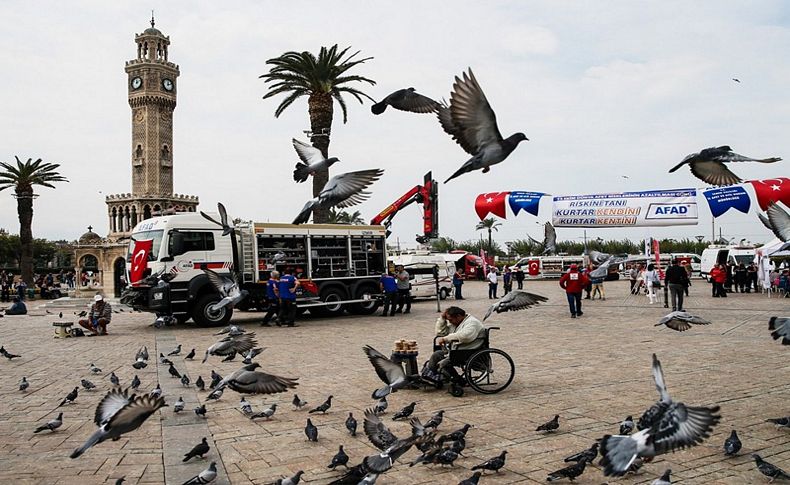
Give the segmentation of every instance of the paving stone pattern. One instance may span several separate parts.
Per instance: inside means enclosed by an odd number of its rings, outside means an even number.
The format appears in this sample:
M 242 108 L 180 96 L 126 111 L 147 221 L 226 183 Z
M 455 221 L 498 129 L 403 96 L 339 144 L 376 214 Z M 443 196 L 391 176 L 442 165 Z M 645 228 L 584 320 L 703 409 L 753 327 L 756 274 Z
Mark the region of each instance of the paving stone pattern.
M 130 484 L 181 483 L 217 460 L 221 476 L 217 483 L 264 484 L 304 469 L 303 483 L 324 484 L 340 474 L 325 468 L 341 443 L 355 464 L 376 451 L 361 431 L 364 408 L 371 406 L 370 392 L 381 384 L 360 348 L 368 343 L 388 355 L 395 339 L 406 338 L 420 342 L 420 363 L 428 357 L 436 313 L 435 301 L 416 302 L 411 315 L 302 319 L 296 328 L 258 327 L 259 313 L 237 313 L 233 320 L 255 333 L 265 352 L 257 358 L 266 372 L 300 378 L 297 393 L 316 406 L 332 393 L 335 398 L 330 412 L 311 416 L 319 429 L 319 442 L 307 442 L 303 430 L 308 412 L 291 410 L 292 393 L 248 397 L 256 411 L 274 402 L 280 407 L 272 420 L 251 421 L 238 409 L 239 395 L 228 389 L 219 401 L 209 403 L 207 420 L 198 417 L 191 411 L 208 393 L 182 388 L 153 357 L 182 343 L 182 355 L 173 362 L 194 381 L 201 375 L 208 384 L 212 368 L 225 376 L 241 365 L 212 356 L 205 365 L 199 362 L 217 330 L 187 326 L 154 329 L 149 313 L 115 313 L 108 337 L 52 339 L 54 314 L 47 314 L 38 300 L 29 304 L 35 316 L 0 318 L 0 344 L 23 358 L 0 363 L 0 482 L 18 484 L 110 484 L 123 475 Z M 655 351 L 662 360 L 670 393 L 678 400 L 697 405 L 721 405 L 722 423 L 702 446 L 660 457 L 644 467 L 639 475 L 609 480 L 591 466 L 576 484 L 649 483 L 670 467 L 676 484 L 740 484 L 768 482 L 756 469 L 749 455 L 753 452 L 790 471 L 790 431 L 763 422 L 767 417 L 790 416 L 790 349 L 772 340 L 766 327 L 770 315 L 790 315 L 790 300 L 749 294 L 714 300 L 706 283 L 695 280 L 687 308 L 715 322 L 680 333 L 652 325 L 667 311 L 661 304 L 650 305 L 645 296 L 628 296 L 627 282 L 606 283 L 607 301 L 584 301 L 584 317 L 569 319 L 565 297 L 555 281 L 529 281 L 526 289 L 548 296 L 550 302 L 526 311 L 492 316 L 487 323 L 503 327 L 492 334 L 492 346 L 506 350 L 516 362 L 516 378 L 508 390 L 496 395 L 480 395 L 469 389 L 460 399 L 438 390 L 408 390 L 393 394 L 385 421 L 397 435 L 408 434 L 408 424 L 390 421 L 394 410 L 416 400 L 416 415 L 424 420 L 437 409 L 447 410 L 441 429 L 448 432 L 471 422 L 466 451 L 453 467 L 407 467 L 414 451 L 378 480 L 380 484 L 453 484 L 471 475 L 470 467 L 507 449 L 507 465 L 500 474 L 486 473 L 480 484 L 544 483 L 547 473 L 563 466 L 562 458 L 588 446 L 604 434 L 617 432 L 619 422 L 627 415 L 638 416 L 657 398 L 650 371 L 650 354 Z M 102 442 L 74 461 L 67 456 L 95 430 L 92 418 L 96 404 L 111 387 L 108 376 L 113 370 L 126 386 L 136 373 L 143 382 L 140 390 L 149 391 L 160 381 L 168 404 L 182 396 L 188 405 L 180 416 L 166 406 L 140 428 L 116 441 Z M 94 392 L 81 391 L 75 404 L 63 406 L 64 425 L 55 432 L 31 433 L 36 426 L 58 415 L 58 402 L 84 377 L 98 385 Z M 466 282 L 461 307 L 481 317 L 489 303 L 484 283 Z M 745 446 L 738 457 L 725 458 L 721 445 L 732 429 L 737 429 Z M 212 448 L 205 459 L 181 463 L 182 455 L 206 435 Z M 153 355 L 148 368 L 137 371 L 130 366 L 137 348 L 146 344 Z M 557 413 L 561 415 L 559 431 L 548 436 L 533 430 Z M 349 411 L 360 421 L 360 434 L 352 439 L 343 424 Z M 27 376 L 31 386 L 25 394 L 16 390 L 20 377 Z M 198 354 L 194 361 L 182 360 L 193 346 Z M 90 376 L 89 364 L 94 362 L 104 373 Z

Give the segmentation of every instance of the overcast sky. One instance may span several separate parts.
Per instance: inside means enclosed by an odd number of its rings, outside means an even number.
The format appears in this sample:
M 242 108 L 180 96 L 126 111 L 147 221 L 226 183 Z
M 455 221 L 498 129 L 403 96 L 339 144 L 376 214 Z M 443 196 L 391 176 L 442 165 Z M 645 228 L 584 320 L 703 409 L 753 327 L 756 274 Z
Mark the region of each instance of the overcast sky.
M 33 227 L 35 237 L 76 239 L 90 223 L 101 235 L 108 232 L 104 195 L 131 191 L 131 119 L 124 62 L 137 56 L 133 35 L 147 28 L 151 8 L 156 9 L 156 27 L 171 38 L 169 58 L 180 66 L 173 150 L 176 193 L 199 195 L 202 210 L 212 210 L 220 200 L 234 217 L 264 221 L 290 222 L 310 195 L 309 184 L 296 185 L 290 178 L 296 158 L 289 140 L 309 128 L 306 99 L 297 102 L 277 120 L 272 116 L 279 100 L 261 100 L 267 86 L 258 76 L 268 71 L 265 61 L 290 50 L 317 52 L 322 45 L 351 46 L 374 58 L 354 71 L 378 81 L 375 87 L 362 86 L 374 99 L 409 85 L 434 98 L 448 97 L 454 76 L 471 66 L 495 112 L 503 136 L 522 131 L 531 139 L 488 174 L 473 172 L 440 187 L 440 233 L 458 240 L 475 238 L 474 197 L 481 192 L 530 189 L 557 195 L 703 186 L 685 169 L 669 175 L 666 171 L 686 155 L 708 146 L 729 144 L 739 153 L 755 157 L 790 156 L 790 4 L 781 1 L 709 2 L 666 1 L 360 2 L 243 1 L 207 2 L 4 1 L 0 3 L 0 67 L 0 160 L 39 158 L 61 164 L 61 171 L 70 181 L 54 190 L 38 189 Z M 349 98 L 349 122 L 344 125 L 337 109 L 329 152 L 341 159 L 333 173 L 381 166 L 386 176 L 372 187 L 374 196 L 358 208 L 368 220 L 433 170 L 435 179 L 444 180 L 469 157 L 441 129 L 433 116 L 389 111 L 378 117 Z M 587 230 L 591 238 L 691 237 L 710 234 L 710 212 L 700 196 L 700 225 L 670 228 Z M 543 199 L 539 216 L 509 214 L 495 238 L 501 242 L 542 234 L 540 225 L 550 218 L 550 199 Z M 717 219 L 726 237 L 764 242 L 772 237 L 756 220 L 754 206 L 749 216 L 732 211 Z M 413 205 L 394 218 L 392 241 L 414 246 L 414 236 L 421 231 L 420 209 Z M 740 164 L 733 169 L 744 179 L 789 176 L 788 161 L 773 165 Z M 18 233 L 15 201 L 8 190 L 0 193 L 0 227 Z M 560 240 L 581 238 L 582 229 L 557 229 Z

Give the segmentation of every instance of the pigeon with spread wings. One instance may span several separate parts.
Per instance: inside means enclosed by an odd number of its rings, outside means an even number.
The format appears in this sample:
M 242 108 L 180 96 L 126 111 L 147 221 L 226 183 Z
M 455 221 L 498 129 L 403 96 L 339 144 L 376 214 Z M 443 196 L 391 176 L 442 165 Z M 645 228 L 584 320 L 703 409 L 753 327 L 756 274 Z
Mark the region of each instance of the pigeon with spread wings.
M 551 255 L 556 254 L 557 250 L 556 246 L 557 238 L 556 231 L 554 227 L 549 221 L 544 224 L 544 233 L 543 248 L 542 255 Z
M 222 203 L 218 203 L 218 212 L 221 219 L 218 221 L 212 217 L 202 211 L 200 211 L 201 216 L 210 221 L 222 227 L 223 231 L 222 235 L 226 236 L 233 232 L 233 227 L 230 222 L 228 216 L 226 209 Z
M 548 298 L 535 294 L 519 290 L 513 290 L 505 295 L 489 308 L 482 321 L 484 321 L 491 316 L 494 312 L 499 313 L 510 311 L 515 311 L 529 308 L 542 302 L 548 301 Z
M 360 203 L 369 198 L 371 194 L 364 190 L 383 175 L 384 171 L 380 169 L 369 169 L 341 174 L 331 177 L 316 197 L 308 201 L 292 223 L 298 224 L 307 223 L 314 208 L 328 209 L 334 207 L 347 208 Z
M 238 354 L 243 354 L 247 352 L 258 345 L 254 333 L 245 333 L 245 334 L 233 336 L 228 336 L 213 344 L 207 349 L 202 363 L 205 363 L 209 355 L 229 357 Z
M 669 170 L 670 173 L 674 172 L 683 166 L 688 164 L 693 175 L 701 180 L 712 185 L 720 186 L 736 184 L 742 182 L 742 179 L 727 168 L 724 163 L 737 162 L 748 162 L 771 163 L 777 162 L 783 159 L 776 157 L 761 159 L 756 159 L 747 157 L 733 152 L 729 146 L 721 146 L 719 147 L 712 147 L 704 149 L 697 153 L 686 156 L 680 163 Z
M 487 173 L 492 165 L 502 162 L 513 152 L 520 142 L 529 139 L 522 133 L 515 133 L 504 140 L 499 130 L 494 113 L 470 68 L 467 73 L 462 73 L 462 79 L 456 76 L 450 98 L 450 105 L 440 105 L 437 111 L 439 121 L 443 129 L 471 156 L 445 183 L 465 173 L 482 169 L 483 173 Z
M 290 378 L 269 374 L 255 370 L 261 366 L 257 363 L 252 363 L 241 368 L 222 380 L 216 387 L 214 391 L 223 390 L 226 386 L 239 393 L 246 394 L 270 394 L 283 392 L 296 387 L 298 378 Z
M 413 87 L 400 89 L 390 94 L 381 101 L 372 105 L 371 108 L 372 113 L 377 115 L 382 114 L 386 109 L 388 105 L 398 110 L 416 113 L 431 113 L 435 112 L 440 108 L 440 104 L 436 101 L 426 96 L 417 93 Z
M 221 275 L 210 269 L 204 268 L 204 272 L 214 287 L 219 293 L 222 298 L 220 301 L 208 307 L 209 311 L 216 312 L 226 307 L 232 310 L 238 303 L 248 296 L 248 291 L 240 288 L 234 273 L 232 271 L 229 277 Z
M 296 164 L 293 174 L 293 179 L 298 183 L 304 182 L 312 175 L 323 170 L 327 170 L 330 166 L 339 161 L 336 157 L 326 158 L 319 149 L 311 145 L 293 138 L 292 143 L 301 161 Z
M 385 384 L 387 385 L 373 392 L 372 399 L 380 399 L 398 390 L 406 387 L 410 385 L 412 381 L 405 373 L 402 366 L 394 362 L 370 346 L 365 345 L 363 349 L 379 377 Z
M 673 311 L 659 320 L 659 322 L 653 326 L 659 326 L 664 325 L 669 328 L 681 332 L 686 331 L 692 327 L 692 325 L 709 325 L 711 322 L 700 317 L 688 313 L 684 311 Z
M 766 215 L 758 214 L 763 224 L 773 232 L 775 236 L 783 242 L 790 242 L 790 214 L 775 202 L 770 202 L 766 211 Z
M 790 317 L 778 317 L 774 316 L 769 321 L 769 330 L 772 330 L 771 335 L 774 340 L 781 339 L 782 345 L 790 345 Z

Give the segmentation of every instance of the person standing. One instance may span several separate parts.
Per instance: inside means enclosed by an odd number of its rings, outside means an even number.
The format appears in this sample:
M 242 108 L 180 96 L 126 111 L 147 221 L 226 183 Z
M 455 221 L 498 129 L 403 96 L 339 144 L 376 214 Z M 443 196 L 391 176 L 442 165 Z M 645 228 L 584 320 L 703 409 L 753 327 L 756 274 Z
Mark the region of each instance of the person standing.
M 653 264 L 649 264 L 645 273 L 644 278 L 647 290 L 647 295 L 649 299 L 649 303 L 652 304 L 656 303 L 657 297 L 655 291 L 660 285 L 660 278 Z
M 629 272 L 630 294 L 634 295 L 638 293 L 638 285 L 637 285 L 639 274 L 639 270 L 638 266 L 634 264 L 631 268 Z
M 488 295 L 489 299 L 497 299 L 497 292 L 498 280 L 497 276 L 496 267 L 492 265 L 487 276 L 489 287 Z
M 383 313 L 379 316 L 386 317 L 389 312 L 389 316 L 394 316 L 396 309 L 398 297 L 398 286 L 395 277 L 389 272 L 385 271 L 381 276 L 380 281 L 380 289 L 384 296 L 384 304 Z
M 25 281 L 21 279 L 17 283 L 16 287 L 17 295 L 20 300 L 23 301 L 25 300 L 27 285 Z
M 713 286 L 712 295 L 714 297 L 727 297 L 726 293 L 723 286 L 726 280 L 726 272 L 720 263 L 716 263 L 710 273 L 710 278 Z
M 691 279 L 693 274 L 693 270 L 690 262 L 684 260 L 681 263 L 682 268 L 687 272 L 687 282 L 686 286 L 684 290 L 685 296 L 689 297 L 689 289 L 691 285 Z
M 568 302 L 572 319 L 583 315 L 582 308 L 582 292 L 589 282 L 589 278 L 584 274 L 579 272 L 577 264 L 571 264 L 569 270 L 560 278 L 559 285 L 566 291 L 566 295 Z
M 512 285 L 513 273 L 510 268 L 506 266 L 504 269 L 503 279 L 504 295 L 512 291 Z
M 755 292 L 758 292 L 758 271 L 756 265 L 751 262 L 747 268 L 747 277 L 748 275 L 746 286 L 746 292 L 749 293 L 752 286 Z
M 665 274 L 665 283 L 669 289 L 672 303 L 672 311 L 683 311 L 684 292 L 688 285 L 688 274 L 686 270 L 678 264 L 678 260 L 674 259 Z
M 462 291 L 462 286 L 464 282 L 464 276 L 460 269 L 456 269 L 456 272 L 453 274 L 452 281 L 455 291 L 455 300 L 463 300 Z
M 744 264 L 740 263 L 735 271 L 735 285 L 734 287 L 736 292 L 744 293 L 748 278 L 748 272 Z
M 396 268 L 396 272 L 395 276 L 397 285 L 398 298 L 398 307 L 396 312 L 399 313 L 409 314 L 411 307 L 410 289 L 411 289 L 410 275 L 405 269 L 403 265 L 398 265 Z
M 276 292 L 280 305 L 278 317 L 280 325 L 290 327 L 295 327 L 296 305 L 296 290 L 299 286 L 299 282 L 293 275 L 293 269 L 287 266 L 284 272 L 285 274 L 280 277 L 277 283 Z
M 593 269 L 592 264 L 588 264 L 585 268 L 580 271 L 587 276 L 587 284 L 584 289 L 586 294 L 584 299 L 591 299 L 592 284 L 589 276 Z
M 516 268 L 515 275 L 515 279 L 517 283 L 517 289 L 522 290 L 525 277 L 523 269 L 520 265 Z
M 279 282 L 279 277 L 280 275 L 278 271 L 272 271 L 267 282 L 266 291 L 267 312 L 264 317 L 261 323 L 261 326 L 270 326 L 270 322 L 274 317 L 276 326 L 282 326 L 277 316 L 280 309 L 279 300 L 277 296 L 277 289 Z

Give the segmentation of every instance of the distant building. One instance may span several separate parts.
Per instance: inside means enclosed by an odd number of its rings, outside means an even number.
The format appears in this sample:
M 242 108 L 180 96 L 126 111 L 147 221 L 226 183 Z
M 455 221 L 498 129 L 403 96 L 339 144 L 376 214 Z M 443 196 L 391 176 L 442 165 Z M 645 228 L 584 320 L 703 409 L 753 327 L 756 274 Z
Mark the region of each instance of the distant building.
M 174 194 L 173 189 L 173 112 L 176 106 L 179 67 L 168 59 L 170 39 L 157 29 L 152 17 L 150 28 L 135 36 L 136 58 L 126 62 L 125 71 L 128 76 L 128 100 L 132 113 L 131 161 L 132 175 L 132 192 L 106 196 L 109 232 L 104 238 L 93 232 L 89 225 L 88 232 L 81 236 L 75 249 L 76 271 L 78 278 L 83 271 L 90 272 L 89 285 L 77 284 L 77 294 L 83 296 L 101 292 L 108 296 L 119 296 L 124 284 L 126 257 L 130 233 L 136 224 L 153 216 L 176 212 L 195 212 L 199 201 L 197 196 Z

